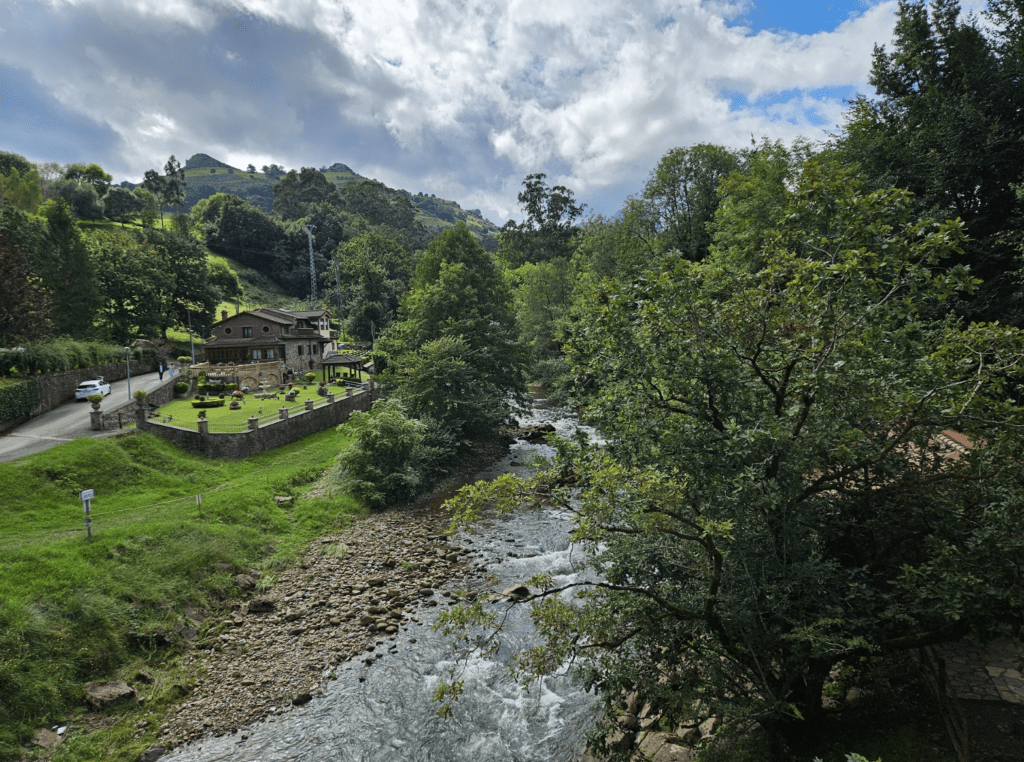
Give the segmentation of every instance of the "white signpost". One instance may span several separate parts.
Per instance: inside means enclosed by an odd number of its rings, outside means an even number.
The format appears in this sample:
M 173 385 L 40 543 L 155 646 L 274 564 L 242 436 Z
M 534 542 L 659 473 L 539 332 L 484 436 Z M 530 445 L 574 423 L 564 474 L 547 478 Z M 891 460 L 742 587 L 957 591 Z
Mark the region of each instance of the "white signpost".
M 83 490 L 80 494 L 80 498 L 82 502 L 85 516 L 84 520 L 87 533 L 87 538 L 91 540 L 92 534 L 90 513 L 91 505 L 91 501 L 94 496 L 94 489 L 89 489 L 87 490 Z

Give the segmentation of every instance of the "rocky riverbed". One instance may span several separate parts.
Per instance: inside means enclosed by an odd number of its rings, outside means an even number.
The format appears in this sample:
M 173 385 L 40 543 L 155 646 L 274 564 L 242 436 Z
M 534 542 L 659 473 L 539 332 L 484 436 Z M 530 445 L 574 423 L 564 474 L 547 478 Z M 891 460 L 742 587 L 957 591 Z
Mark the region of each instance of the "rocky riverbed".
M 352 661 L 368 665 L 387 658 L 393 637 L 426 608 L 450 605 L 458 599 L 453 586 L 469 589 L 468 598 L 483 592 L 482 565 L 475 565 L 474 553 L 450 543 L 445 533 L 449 519 L 435 507 L 392 511 L 371 516 L 344 533 L 322 538 L 307 550 L 300 565 L 282 573 L 268 593 L 256 596 L 205 632 L 195 643 L 190 665 L 196 680 L 194 693 L 160 729 L 161 745 L 166 749 L 207 736 L 237 733 L 248 724 L 300 707 L 320 693 L 338 666 Z

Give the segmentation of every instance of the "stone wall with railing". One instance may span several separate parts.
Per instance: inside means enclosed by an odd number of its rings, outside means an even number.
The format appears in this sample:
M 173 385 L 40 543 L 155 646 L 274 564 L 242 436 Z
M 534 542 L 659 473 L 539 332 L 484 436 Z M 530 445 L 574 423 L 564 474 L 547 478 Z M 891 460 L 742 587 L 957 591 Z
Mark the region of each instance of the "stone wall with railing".
M 343 423 L 356 410 L 368 411 L 377 396 L 377 388 L 370 387 L 347 396 L 329 394 L 320 406 L 307 403 L 306 408 L 296 413 L 285 407 L 281 408 L 278 419 L 266 423 L 255 417 L 248 419 L 248 429 L 235 432 L 211 432 L 209 423 L 204 420 L 185 426 L 146 418 L 142 412 L 138 414 L 137 427 L 171 442 L 182 449 L 212 458 L 245 458 L 290 443 L 309 435 Z

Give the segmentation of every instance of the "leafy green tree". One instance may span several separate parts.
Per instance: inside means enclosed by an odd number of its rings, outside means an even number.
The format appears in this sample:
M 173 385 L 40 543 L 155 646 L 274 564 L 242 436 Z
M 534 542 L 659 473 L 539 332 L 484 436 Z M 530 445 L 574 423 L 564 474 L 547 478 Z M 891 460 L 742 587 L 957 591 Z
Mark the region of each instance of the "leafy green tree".
M 646 213 L 650 216 L 661 250 L 678 249 L 687 259 L 700 260 L 707 255 L 710 244 L 709 225 L 718 207 L 718 191 L 720 182 L 740 167 L 740 157 L 727 148 L 709 144 L 699 144 L 688 148 L 673 148 L 661 159 L 646 183 L 642 196 Z
M 274 186 L 274 213 L 284 220 L 296 220 L 305 217 L 310 206 L 323 203 L 338 205 L 340 198 L 337 189 L 323 174 L 314 168 L 304 167 L 298 172 L 291 170 Z
M 233 259 L 246 266 L 265 271 L 271 263 L 275 246 L 284 237 L 284 230 L 266 212 L 232 194 L 219 193 L 196 204 L 191 213 L 194 227 L 212 252 Z
M 391 399 L 378 399 L 369 413 L 356 411 L 342 428 L 356 433 L 356 443 L 339 455 L 329 477 L 334 489 L 351 495 L 368 507 L 376 509 L 411 498 L 420 490 L 422 483 L 421 461 L 428 455 L 424 445 L 425 424 L 407 416 L 398 401 Z
M 974 286 L 964 267 L 939 268 L 963 243 L 960 223 L 920 220 L 909 193 L 888 189 L 868 191 L 851 177 L 804 169 L 770 222 L 756 267 L 736 268 L 737 259 L 716 244 L 700 264 L 672 252 L 632 282 L 608 281 L 590 291 L 573 330 L 569 353 L 579 376 L 596 380 L 584 414 L 599 427 L 608 444 L 562 443 L 556 465 L 535 480 L 476 487 L 464 497 L 470 514 L 497 494 L 509 505 L 524 499 L 561 506 L 575 515 L 575 539 L 586 544 L 598 581 L 560 585 L 541 577 L 533 616 L 545 641 L 519 664 L 531 675 L 556 670 L 569 660 L 604 702 L 607 718 L 592 740 L 601 747 L 634 692 L 668 728 L 711 715 L 757 721 L 767 732 L 775 759 L 821 727 L 823 687 L 838 664 L 996 630 L 1003 623 L 1019 626 L 1022 582 L 1017 563 L 1024 555 L 1024 412 L 1012 397 L 1024 371 L 1024 334 L 1002 325 L 926 321 L 919 308 Z M 968 437 L 974 448 L 958 453 L 948 439 L 950 430 Z M 463 621 L 487 621 L 480 607 Z
M 991 23 L 983 26 L 975 17 L 964 17 L 957 0 L 936 0 L 928 5 L 901 0 L 892 48 L 876 47 L 870 80 L 878 95 L 874 98 L 860 97 L 853 103 L 837 148 L 877 184 L 911 189 L 924 213 L 963 220 L 969 239 L 954 262 L 967 264 L 983 282 L 973 295 L 956 303 L 959 313 L 971 319 L 998 320 L 1024 326 L 1024 304 L 1020 290 L 1017 255 L 1024 231 L 1024 211 L 1012 188 L 1024 179 L 1024 97 L 1021 86 L 1024 70 L 1021 44 L 1021 3 L 1002 0 L 990 2 L 987 14 Z
M 98 304 L 95 269 L 91 260 L 86 242 L 71 208 L 63 198 L 44 202 L 39 211 L 40 216 L 46 220 L 47 226 L 46 244 L 44 248 L 44 282 L 53 295 L 53 319 L 60 334 L 79 339 L 92 337 L 94 330 L 94 321 Z
M 391 189 L 378 181 L 372 180 L 362 180 L 348 183 L 341 189 L 342 207 L 345 211 L 363 218 L 372 226 L 380 227 L 411 251 L 422 249 L 429 243 L 431 236 L 417 219 L 417 209 L 403 192 Z
M 162 271 L 161 276 L 153 286 L 159 304 L 155 325 L 165 339 L 168 328 L 179 327 L 184 328 L 192 322 L 207 326 L 213 322 L 219 295 L 218 290 L 210 283 L 206 249 L 192 237 L 178 233 L 151 228 L 141 231 L 138 235 L 140 242 L 147 251 L 151 252 Z
M 224 260 L 216 258 L 210 258 L 208 267 L 209 273 L 208 278 L 210 285 L 217 289 L 220 297 L 217 301 L 234 300 L 240 299 L 244 293 L 244 289 L 237 275 Z
M 140 208 L 137 215 L 140 222 L 143 227 L 153 227 L 157 219 L 161 214 L 158 201 L 156 196 L 146 188 L 140 185 L 132 190 L 132 192 L 140 202 Z
M 338 317 L 344 320 L 346 331 L 360 340 L 372 340 L 392 322 L 397 314 L 400 299 L 407 290 L 412 276 L 412 258 L 404 247 L 393 239 L 379 232 L 365 232 L 338 247 L 334 252 L 332 264 L 324 274 L 327 298 L 336 297 L 339 282 L 344 313 Z
M 377 343 L 374 349 L 387 359 L 385 382 L 398 399 L 419 398 L 407 369 L 422 362 L 424 346 L 441 338 L 462 340 L 456 351 L 465 364 L 464 370 L 495 400 L 493 405 L 483 406 L 462 396 L 463 387 L 448 376 L 449 371 L 442 367 L 435 369 L 434 380 L 440 393 L 450 395 L 451 403 L 445 406 L 448 412 L 440 422 L 460 441 L 489 434 L 509 417 L 511 403 L 521 398 L 525 388 L 526 353 L 518 342 L 510 292 L 495 261 L 478 243 L 463 222 L 433 240 L 419 262 L 409 291 L 402 300 L 400 319 Z M 476 415 L 479 410 L 488 410 L 487 416 Z M 419 411 L 409 407 L 410 414 L 417 415 Z M 444 345 L 454 352 L 455 344 Z
M 45 230 L 39 220 L 12 206 L 0 206 L 0 272 L 4 273 L 0 281 L 0 347 L 12 347 L 27 342 L 47 338 L 52 335 L 52 295 L 43 282 L 41 252 L 45 245 Z
M 114 230 L 110 231 L 94 231 L 86 241 L 95 266 L 99 298 L 97 324 L 106 338 L 119 344 L 126 343 L 139 337 L 158 335 L 164 323 L 165 295 L 174 292 L 174 281 L 160 252 L 129 231 Z
M 42 182 L 37 168 L 20 155 L 6 152 L 0 152 L 0 206 L 12 206 L 27 212 L 35 212 L 42 200 Z
M 64 168 L 63 178 L 81 184 L 88 184 L 95 190 L 99 198 L 103 198 L 111 187 L 112 177 L 98 165 L 94 163 L 89 164 L 73 163 Z
M 133 222 L 144 210 L 144 203 L 142 199 L 131 191 L 125 188 L 115 186 L 108 190 L 104 199 L 104 213 L 109 219 L 119 222 L 123 227 L 126 222 Z
M 530 350 L 535 378 L 548 385 L 557 384 L 559 377 L 565 369 L 561 351 L 564 332 L 572 300 L 574 284 L 572 271 L 564 262 L 548 261 L 536 263 L 527 263 L 508 274 L 514 286 L 514 295 L 521 340 Z
M 573 192 L 564 186 L 547 187 L 544 173 L 527 175 L 523 183 L 524 188 L 518 195 L 520 206 L 526 214 L 526 219 L 519 224 L 510 219 L 501 229 L 498 255 L 512 268 L 528 262 L 534 263 L 556 259 L 567 260 L 572 254 L 572 243 L 578 232 L 576 221 L 584 212 L 585 206 L 576 203 Z
M 167 206 L 174 207 L 179 215 L 182 213 L 187 191 L 187 185 L 185 171 L 173 154 L 164 165 L 164 181 L 161 191 L 162 199 Z
M 143 180 L 140 187 L 149 192 L 154 198 L 158 200 L 158 206 L 161 223 L 161 228 L 163 225 L 163 202 L 167 181 L 165 177 L 159 174 L 156 170 L 150 169 L 145 172 Z
M 57 182 L 55 192 L 56 197 L 65 200 L 79 220 L 97 220 L 103 217 L 103 205 L 94 187 L 87 183 L 80 183 L 66 179 Z

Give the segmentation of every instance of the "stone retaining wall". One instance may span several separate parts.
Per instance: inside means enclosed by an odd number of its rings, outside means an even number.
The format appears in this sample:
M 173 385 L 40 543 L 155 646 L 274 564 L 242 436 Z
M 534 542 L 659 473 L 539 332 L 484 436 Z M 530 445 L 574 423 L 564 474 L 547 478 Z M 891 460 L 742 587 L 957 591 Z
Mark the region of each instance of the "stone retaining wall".
M 105 409 L 101 407 L 100 411 L 91 411 L 91 429 L 96 430 L 113 430 L 120 429 L 136 421 L 137 402 L 133 399 L 114 407 Z M 149 391 L 146 398 L 146 404 L 158 407 L 170 401 L 174 395 L 174 384 L 181 379 L 168 377 L 164 379 L 159 386 Z
M 287 418 L 262 425 L 252 430 L 234 433 L 204 433 L 138 417 L 138 428 L 170 441 L 180 448 L 212 458 L 245 458 L 290 443 L 309 435 L 343 423 L 356 410 L 367 411 L 377 396 L 377 389 L 366 392 L 360 392 L 348 397 L 336 397 L 334 403 L 291 414 Z

